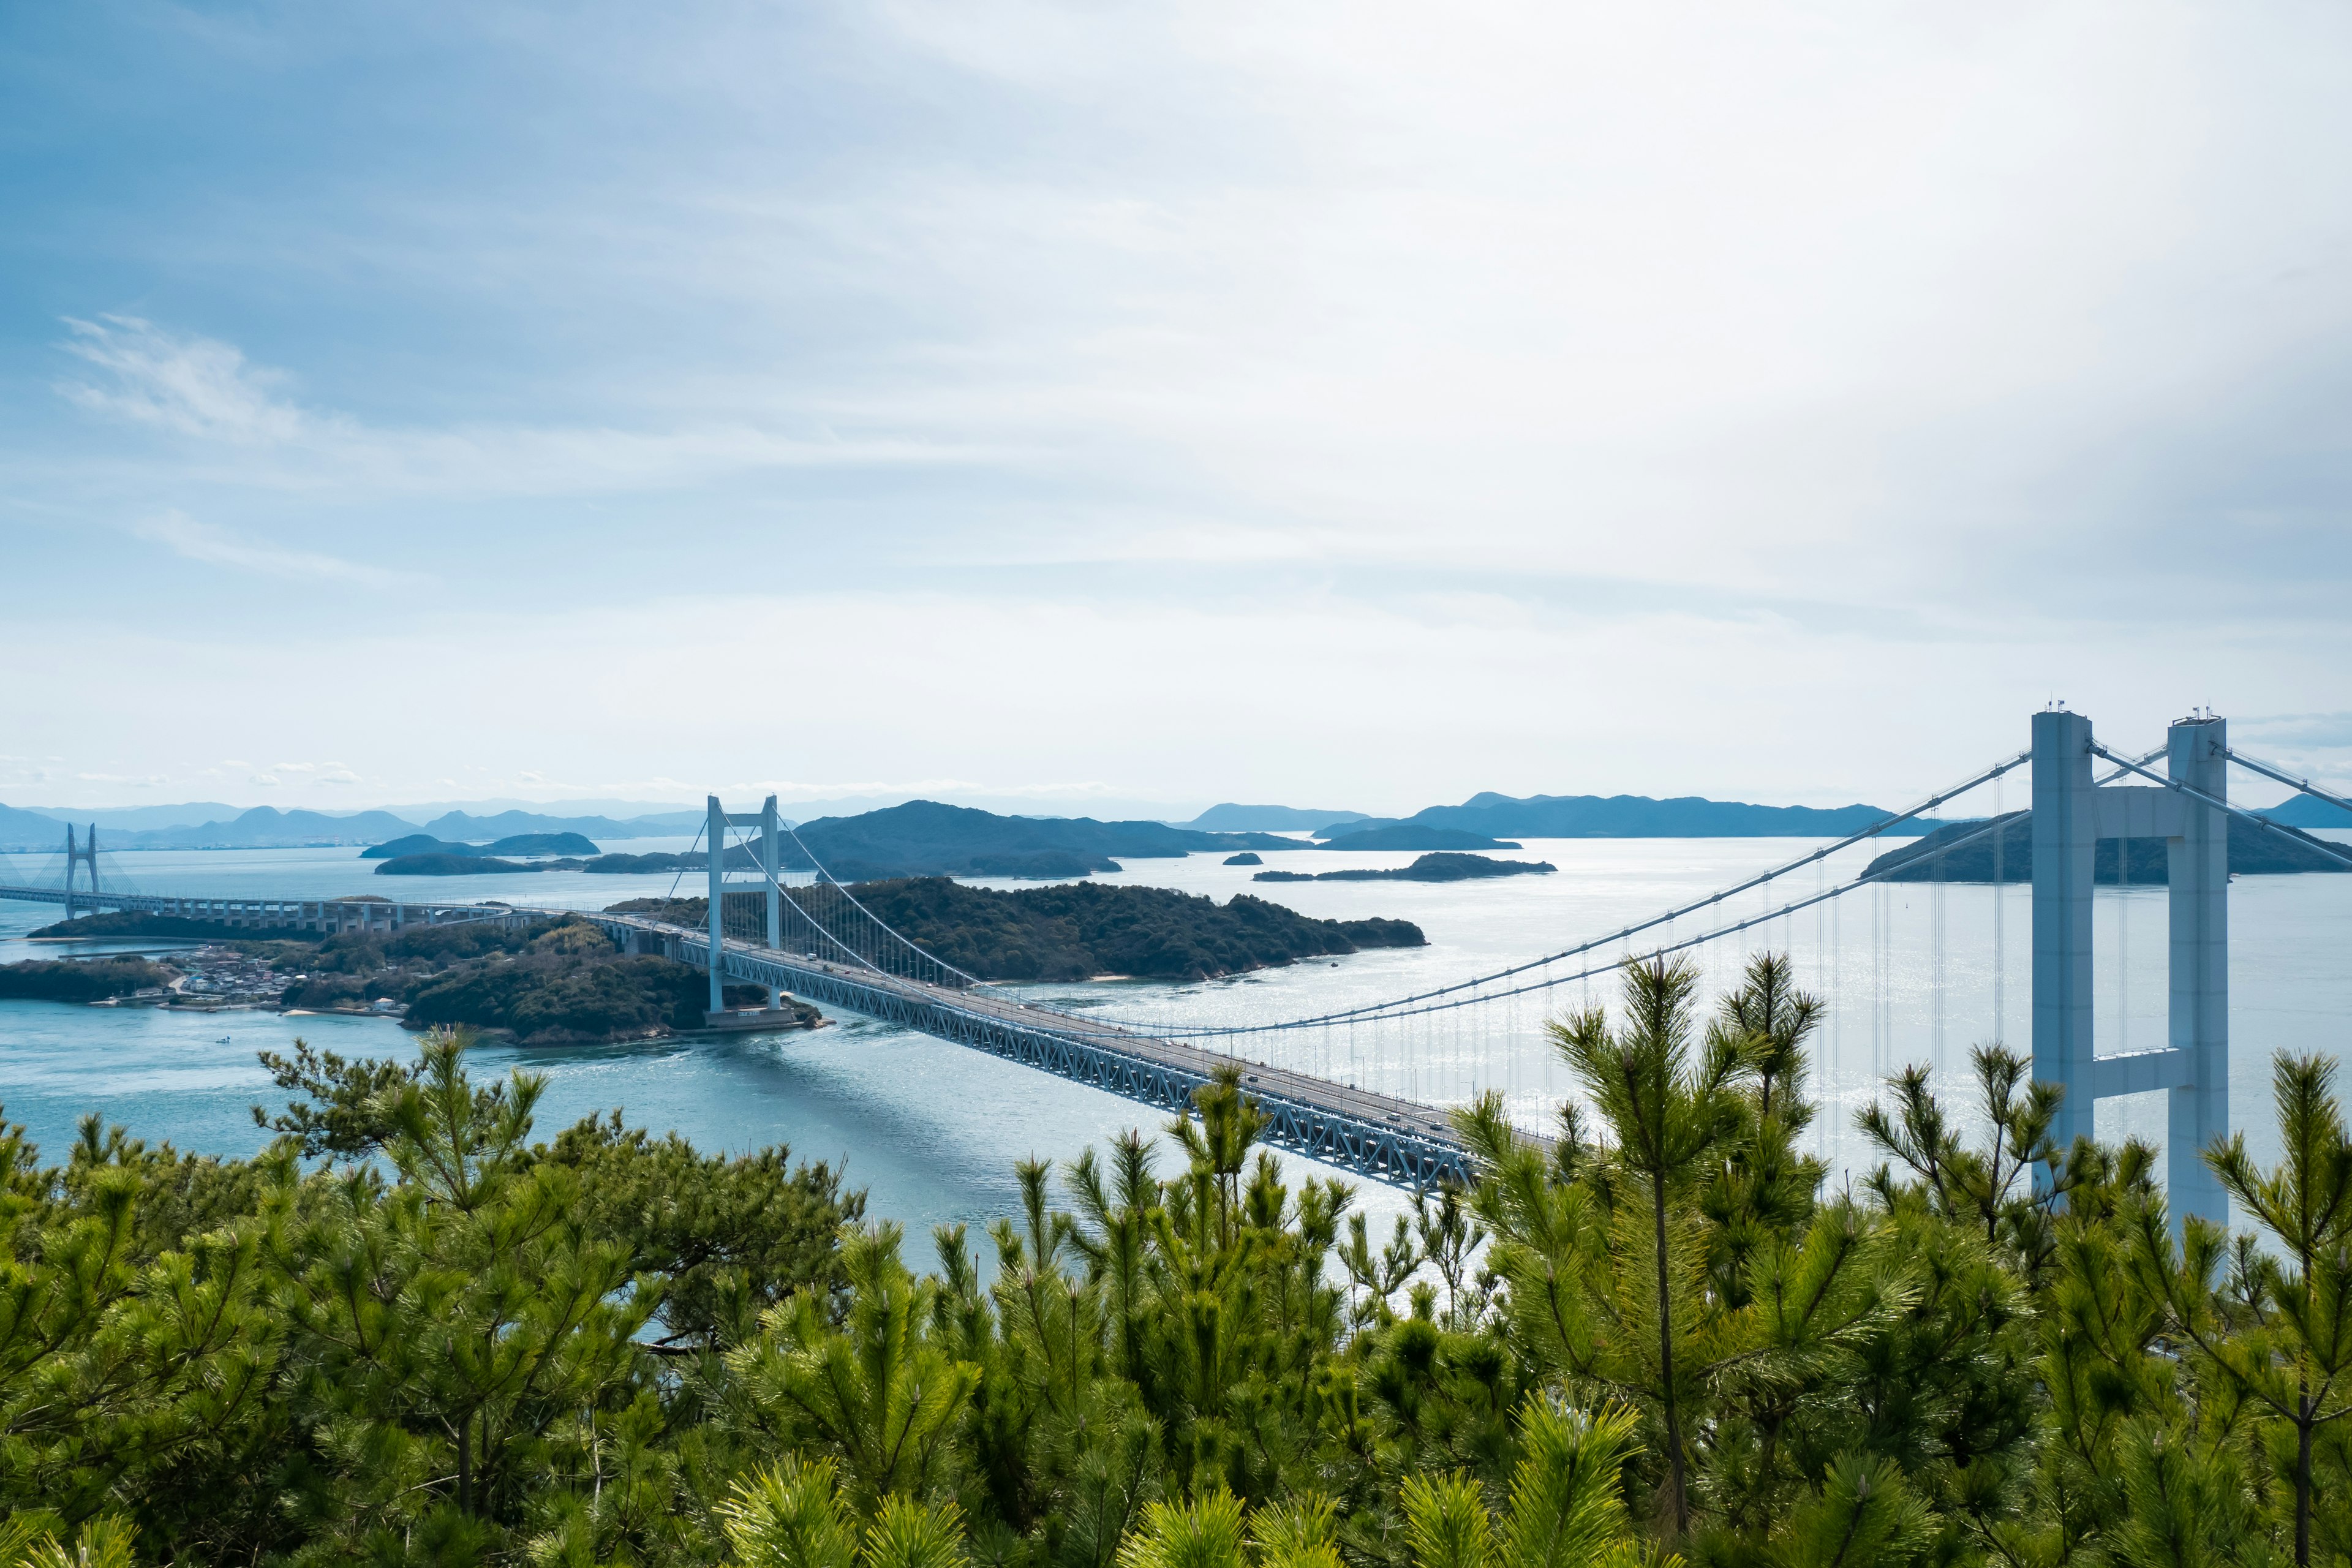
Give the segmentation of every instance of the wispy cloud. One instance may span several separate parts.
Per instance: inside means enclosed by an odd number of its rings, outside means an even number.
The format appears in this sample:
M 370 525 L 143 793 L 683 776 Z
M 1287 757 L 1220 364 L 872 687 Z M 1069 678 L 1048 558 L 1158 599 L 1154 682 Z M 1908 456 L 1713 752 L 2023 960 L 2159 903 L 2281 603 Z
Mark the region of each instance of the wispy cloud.
M 246 539 L 221 529 L 197 521 L 176 510 L 170 510 L 134 525 L 132 531 L 142 539 L 164 545 L 184 558 L 269 576 L 297 580 L 338 581 L 383 587 L 417 580 L 415 574 L 372 565 L 318 552 L 283 548 Z
M 58 390 L 82 407 L 194 436 L 253 446 L 297 439 L 315 423 L 299 408 L 272 395 L 269 389 L 283 374 L 252 367 L 235 346 L 210 339 L 173 335 L 138 317 L 105 314 L 94 321 L 68 318 L 67 351 L 106 375 L 104 383 L 88 380 L 65 383 Z
M 61 346 L 96 374 L 58 384 L 61 396 L 93 414 L 168 431 L 237 455 L 227 474 L 199 454 L 199 472 L 267 489 L 363 493 L 410 492 L 486 497 L 582 494 L 665 487 L 765 468 L 831 468 L 976 462 L 1001 458 L 1004 452 L 985 443 L 932 440 L 883 434 L 846 439 L 827 424 L 803 419 L 803 435 L 764 427 L 733 416 L 666 430 L 466 424 L 437 427 L 378 426 L 341 413 L 305 407 L 282 395 L 286 373 L 252 363 L 234 343 L 169 331 L 140 317 L 102 314 L 94 320 L 65 319 L 69 335 Z
M 362 783 L 361 775 L 341 763 L 317 763 L 282 762 L 248 774 L 248 783 L 268 787 L 303 785 L 348 785 Z
M 2258 716 L 2234 721 L 2239 730 L 2257 736 L 2264 743 L 2302 748 L 2332 749 L 2352 747 L 2352 711 L 2295 713 Z

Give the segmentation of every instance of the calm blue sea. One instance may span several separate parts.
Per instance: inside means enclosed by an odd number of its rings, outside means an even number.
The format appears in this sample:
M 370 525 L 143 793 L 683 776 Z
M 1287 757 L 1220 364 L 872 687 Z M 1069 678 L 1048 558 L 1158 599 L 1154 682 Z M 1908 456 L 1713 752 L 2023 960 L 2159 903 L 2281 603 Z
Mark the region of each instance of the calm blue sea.
M 605 1109 L 715 1150 L 788 1143 L 797 1156 L 837 1162 L 915 1236 L 940 1220 L 983 1223 L 1014 1209 L 1013 1160 L 1027 1153 L 1062 1159 L 1157 1116 L 1120 1100 L 903 1031 L 846 1016 L 817 1033 L 550 1050 L 482 1047 L 479 1071 L 522 1068 L 549 1076 L 541 1131 Z M 1135 862 L 1108 879 L 1227 896 L 1250 890 L 1321 918 L 1403 917 L 1421 924 L 1432 943 L 1192 985 L 1108 982 L 1038 989 L 1038 994 L 1134 1019 L 1253 1021 L 1311 1015 L 1433 985 L 1596 937 L 1802 852 L 1801 840 L 1528 840 L 1522 856 L 1553 862 L 1559 874 L 1471 883 L 1253 884 L 1214 855 Z M 1911 885 L 1863 891 L 1703 952 L 1710 989 L 1729 987 L 1746 953 L 1766 944 L 1788 951 L 1832 1006 L 1818 1045 L 1816 1148 L 1841 1171 L 1875 1164 L 1851 1125 L 1885 1075 L 1913 1060 L 1932 1063 L 1958 1092 L 1973 1042 L 2027 1038 L 2029 919 L 2025 890 Z M 254 1053 L 299 1037 L 349 1054 L 401 1054 L 412 1038 L 389 1021 L 0 1003 L 0 1106 L 46 1147 L 60 1151 L 85 1113 L 190 1149 L 246 1153 L 264 1142 L 248 1110 L 270 1090 Z M 2233 1110 L 2259 1151 L 2271 1147 L 2267 1065 L 2273 1049 L 2342 1053 L 2352 1012 L 2352 876 L 2243 879 L 2232 888 Z M 1601 980 L 1559 985 L 1546 997 L 1386 1026 L 1240 1037 L 1238 1052 L 1442 1103 L 1495 1087 L 1523 1119 L 1549 1118 L 1571 1085 L 1542 1037 L 1546 1016 L 1614 994 Z M 114 870 L 142 890 L 316 896 L 386 890 L 353 849 L 125 853 Z M 2099 893 L 2101 1051 L 2160 1046 L 2165 1027 L 2163 889 Z M 554 873 L 397 883 L 398 891 L 585 907 L 668 890 L 675 879 Z M 56 952 L 24 934 L 58 917 L 56 908 L 0 902 L 0 962 Z M 2161 1095 L 2102 1103 L 2100 1131 L 2163 1140 Z M 1817 885 L 1808 870 L 1771 899 L 1751 893 L 1708 923 L 1760 913 Z M 1301 869 L 1399 865 L 1412 857 L 1315 853 L 1297 858 Z M 1821 873 L 1832 884 L 1867 858 L 1855 850 Z M 1367 1205 L 1390 1211 L 1394 1196 L 1367 1193 Z

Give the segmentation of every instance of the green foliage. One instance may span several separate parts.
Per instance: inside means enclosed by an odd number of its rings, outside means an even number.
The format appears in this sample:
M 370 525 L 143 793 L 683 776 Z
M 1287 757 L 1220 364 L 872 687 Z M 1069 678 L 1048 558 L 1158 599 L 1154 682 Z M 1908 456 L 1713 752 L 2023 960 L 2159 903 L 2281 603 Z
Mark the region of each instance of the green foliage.
M 298 1037 L 292 1058 L 265 1049 L 258 1058 L 278 1089 L 298 1094 L 274 1117 L 258 1105 L 251 1109 L 257 1125 L 294 1141 L 300 1156 L 358 1159 L 375 1153 L 394 1131 L 394 1116 L 399 1092 L 407 1087 L 415 1072 L 411 1065 L 387 1059 L 348 1060 L 333 1051 L 318 1052 Z
M 257 1160 L 195 1160 L 90 1121 L 54 1165 L 7 1129 L 0 1146 L 0 1563 L 503 1563 L 786 1568 L 1571 1568 L 1684 1561 L 1706 1568 L 2092 1568 L 2341 1563 L 2352 1557 L 2352 1141 L 2326 1061 L 2276 1063 L 2283 1160 L 2264 1170 L 2233 1140 L 2207 1155 L 2255 1232 L 2171 1224 L 2146 1148 L 2051 1145 L 2053 1099 L 1999 1045 L 1977 1050 L 1964 1110 L 1911 1068 L 1860 1120 L 1888 1162 L 1848 1192 L 1827 1194 L 1798 1140 L 1812 1118 L 1805 1050 L 1821 1009 L 1769 955 L 1706 1010 L 1686 969 L 1651 961 L 1628 973 L 1622 1006 L 1561 1020 L 1555 1038 L 1589 1095 L 1549 1150 L 1517 1137 L 1491 1096 L 1456 1117 L 1482 1167 L 1475 1186 L 1424 1191 L 1382 1237 L 1337 1179 L 1286 1180 L 1237 1070 L 1207 1083 L 1157 1142 L 1135 1132 L 1063 1167 L 1019 1162 L 1020 1206 L 979 1237 L 941 1226 L 929 1276 L 832 1171 L 771 1151 L 730 1160 L 598 1117 L 532 1142 L 539 1079 L 472 1080 L 457 1035 L 431 1036 L 416 1062 L 349 1061 L 303 1047 L 265 1060 L 289 1100 Z M 531 963 L 584 939 L 559 926 L 496 951 L 445 952 L 449 970 Z M 389 943 L 328 955 L 378 973 Z

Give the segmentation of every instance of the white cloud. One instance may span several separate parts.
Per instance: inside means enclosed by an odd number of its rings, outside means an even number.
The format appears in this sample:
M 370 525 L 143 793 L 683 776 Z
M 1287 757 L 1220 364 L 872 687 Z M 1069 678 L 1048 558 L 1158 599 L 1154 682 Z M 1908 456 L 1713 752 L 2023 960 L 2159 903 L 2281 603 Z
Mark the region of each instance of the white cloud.
M 72 417 L 43 386 L 37 410 L 88 445 L 56 459 L 121 518 L 176 504 L 152 538 L 187 556 L 288 582 L 365 572 L 328 516 L 444 566 L 442 588 L 386 658 L 481 699 L 276 711 L 289 668 L 273 624 L 167 626 L 257 731 L 215 742 L 191 718 L 176 747 L 298 745 L 407 786 L 418 732 L 467 757 L 466 788 L 698 799 L 714 782 L 830 774 L 867 783 L 778 784 L 808 796 L 979 789 L 1307 798 L 1386 809 L 1486 787 L 1893 795 L 2018 743 L 2019 718 L 2055 688 L 2124 741 L 2194 702 L 2302 718 L 2242 731 L 2276 746 L 2336 747 L 2352 556 L 2343 446 L 2352 324 L 2352 187 L 2315 152 L 2352 139 L 2352 12 L 2183 3 L 1948 7 L 1540 5 L 1072 6 L 1045 0 L 820 6 L 814 27 L 758 8 L 512 20 L 524 49 L 484 38 L 478 103 L 457 93 L 402 161 L 257 187 L 233 158 L 199 169 L 205 210 L 152 209 L 159 261 L 119 298 L 173 301 L 70 325 Z M 63 718 L 29 689 L 0 700 L 11 732 L 95 756 L 143 701 L 138 674 Z M 763 731 L 702 694 L 710 669 L 766 670 L 814 698 Z M 777 601 L 646 603 L 687 583 L 781 587 Z M 549 722 L 519 721 L 480 669 L 546 692 Z M 401 102 L 415 80 L 396 63 L 346 89 Z M 554 604 L 578 607 L 553 635 L 509 631 Z M 509 124 L 557 129 L 518 153 Z
M 341 763 L 307 763 L 290 762 L 272 764 L 268 770 L 252 774 L 249 782 L 268 785 L 350 785 L 362 782 L 360 774 Z
M 316 423 L 299 409 L 270 395 L 269 386 L 284 377 L 251 367 L 235 347 L 214 340 L 173 335 L 138 317 L 105 315 L 93 321 L 68 318 L 67 351 L 109 374 L 107 384 L 79 381 L 60 387 L 65 396 L 84 407 L 193 436 L 243 445 L 264 445 L 298 439 Z
M 374 586 L 387 586 L 417 580 L 415 574 L 386 569 L 317 552 L 283 548 L 257 542 L 202 523 L 173 510 L 141 522 L 131 530 L 137 537 L 163 545 L 187 559 L 278 578 L 340 581 Z
M 821 425 L 798 437 L 726 416 L 671 430 L 466 424 L 437 427 L 377 427 L 343 415 L 308 410 L 274 395 L 289 378 L 281 371 L 252 365 L 236 345 L 207 338 L 174 334 L 141 318 L 109 315 L 91 321 L 68 318 L 66 351 L 106 374 L 105 380 L 63 383 L 60 394 L 83 409 L 192 437 L 197 447 L 183 472 L 260 488 L 370 496 L 403 492 L 487 498 L 594 493 L 688 484 L 746 470 L 967 463 L 1002 455 L 970 444 L 877 435 L 848 441 Z M 205 454 L 221 447 L 233 456 L 226 462 Z

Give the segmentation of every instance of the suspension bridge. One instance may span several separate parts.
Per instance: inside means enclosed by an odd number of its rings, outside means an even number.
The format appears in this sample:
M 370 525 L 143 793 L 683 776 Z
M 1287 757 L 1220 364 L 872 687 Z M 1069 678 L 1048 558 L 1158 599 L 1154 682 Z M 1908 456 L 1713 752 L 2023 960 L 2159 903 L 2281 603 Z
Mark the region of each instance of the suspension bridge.
M 174 916 L 236 931 L 376 931 L 468 921 L 530 922 L 560 916 L 588 920 L 627 952 L 658 953 L 707 971 L 713 1026 L 756 1026 L 781 1014 L 782 993 L 897 1025 L 1156 1106 L 1182 1110 L 1219 1069 L 1236 1066 L 1265 1115 L 1267 1141 L 1384 1181 L 1412 1186 L 1472 1177 L 1472 1157 L 1442 1107 L 1342 1080 L 1339 1072 L 1249 1058 L 1253 1041 L 1546 1003 L 1638 960 L 1728 943 L 1883 881 L 1883 870 L 1828 880 L 1822 869 L 1837 855 L 1905 826 L 2021 769 L 2031 769 L 2032 1037 L 2034 1077 L 2067 1089 L 2054 1134 L 2062 1148 L 2092 1131 L 2095 1102 L 2122 1094 L 2168 1093 L 2167 1173 L 2174 1209 L 2227 1222 L 2226 1200 L 2197 1152 L 2229 1131 L 2229 838 L 2233 821 L 2352 868 L 2352 847 L 2313 838 L 2230 801 L 2231 765 L 2352 811 L 2352 802 L 2229 746 L 2225 721 L 2202 712 L 2171 724 L 2162 747 L 2127 755 L 2099 742 L 2088 717 L 2056 707 L 2032 716 L 2030 745 L 1847 837 L 1605 934 L 1438 986 L 1296 1016 L 1243 1021 L 1130 1018 L 1047 1004 L 962 971 L 898 932 L 825 872 L 769 797 L 757 813 L 730 813 L 712 796 L 698 845 L 708 844 L 707 919 L 691 926 L 646 911 L 584 910 L 487 902 L 189 896 L 141 892 L 100 873 L 95 831 L 68 837 L 61 878 L 6 879 L 0 899 Z M 2166 1044 L 2100 1056 L 2095 1050 L 2093 895 L 2102 840 L 2163 840 L 2168 913 Z M 1948 831 L 1906 866 L 1911 874 L 1990 839 L 1999 884 L 2005 821 L 1999 815 Z M 768 1008 L 729 1012 L 723 991 L 729 982 L 767 989 Z M 801 864 L 818 865 L 813 882 L 786 879 L 786 841 Z M 1731 910 L 1753 893 L 1762 907 L 1742 919 Z M 1807 870 L 1816 887 L 1790 895 Z

